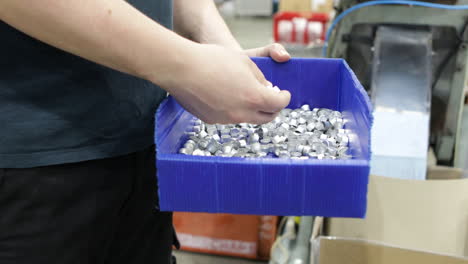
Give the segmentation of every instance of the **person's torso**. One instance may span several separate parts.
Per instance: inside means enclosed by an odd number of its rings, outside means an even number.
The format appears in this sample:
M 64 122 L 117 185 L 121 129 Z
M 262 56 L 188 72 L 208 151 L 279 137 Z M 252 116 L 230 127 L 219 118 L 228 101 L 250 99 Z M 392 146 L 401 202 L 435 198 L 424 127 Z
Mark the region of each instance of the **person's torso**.
M 155 111 L 160 102 L 165 98 L 166 92 L 149 82 L 107 68 L 62 51 L 36 40 L 22 33 L 0 21 L 0 125 L 0 168 L 19 167 L 30 167 L 64 163 L 115 156 L 139 150 L 152 144 Z M 129 0 L 128 2 L 145 14 L 168 28 L 172 28 L 172 0 Z

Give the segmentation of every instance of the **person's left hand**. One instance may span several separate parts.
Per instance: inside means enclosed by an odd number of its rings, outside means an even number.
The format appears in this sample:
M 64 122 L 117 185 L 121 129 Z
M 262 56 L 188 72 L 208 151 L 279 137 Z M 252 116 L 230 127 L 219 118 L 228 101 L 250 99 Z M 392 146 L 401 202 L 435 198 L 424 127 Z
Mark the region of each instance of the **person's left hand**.
M 288 61 L 291 57 L 290 55 L 282 45 L 277 43 L 275 43 L 263 47 L 246 50 L 243 52 L 250 57 L 270 57 L 274 60 L 278 62 L 284 62 Z

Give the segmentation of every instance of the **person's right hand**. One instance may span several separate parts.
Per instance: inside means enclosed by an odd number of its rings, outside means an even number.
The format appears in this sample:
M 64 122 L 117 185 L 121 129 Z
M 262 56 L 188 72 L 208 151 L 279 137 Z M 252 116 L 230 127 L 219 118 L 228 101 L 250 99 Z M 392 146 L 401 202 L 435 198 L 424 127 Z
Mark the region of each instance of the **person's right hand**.
M 248 56 L 239 51 L 234 51 L 217 45 L 195 44 L 190 57 L 186 59 L 186 63 L 164 88 L 187 110 L 205 122 L 210 123 L 255 123 L 260 124 L 269 122 L 275 118 L 279 111 L 286 107 L 289 103 L 291 95 L 288 91 L 276 91 L 265 86 L 269 83 L 261 72 Z

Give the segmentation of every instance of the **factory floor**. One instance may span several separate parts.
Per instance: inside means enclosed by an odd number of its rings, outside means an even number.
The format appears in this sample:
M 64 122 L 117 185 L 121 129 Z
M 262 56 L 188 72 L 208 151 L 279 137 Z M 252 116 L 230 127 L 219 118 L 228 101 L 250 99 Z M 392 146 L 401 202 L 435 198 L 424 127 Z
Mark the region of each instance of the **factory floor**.
M 248 49 L 265 46 L 266 45 L 273 42 L 273 25 L 271 17 L 247 17 L 223 16 L 232 33 L 244 49 Z M 322 47 L 320 46 L 303 48 L 305 47 L 286 46 L 286 48 L 293 57 L 321 57 L 322 51 Z
M 177 259 L 177 264 L 266 264 L 267 262 L 258 261 L 242 259 L 241 258 L 225 257 L 211 255 L 205 254 L 194 253 L 181 251 L 175 251 L 174 254 Z

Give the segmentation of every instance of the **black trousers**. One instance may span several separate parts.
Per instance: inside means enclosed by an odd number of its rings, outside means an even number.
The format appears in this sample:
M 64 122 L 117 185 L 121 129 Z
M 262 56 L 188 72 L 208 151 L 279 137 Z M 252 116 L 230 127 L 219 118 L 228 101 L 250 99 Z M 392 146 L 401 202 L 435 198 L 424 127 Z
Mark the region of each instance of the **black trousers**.
M 0 169 L 0 264 L 7 264 L 113 264 L 169 264 L 174 238 L 171 213 L 158 212 L 157 186 L 154 149 L 150 149 L 144 151 L 119 157 L 68 164 L 27 169 Z

